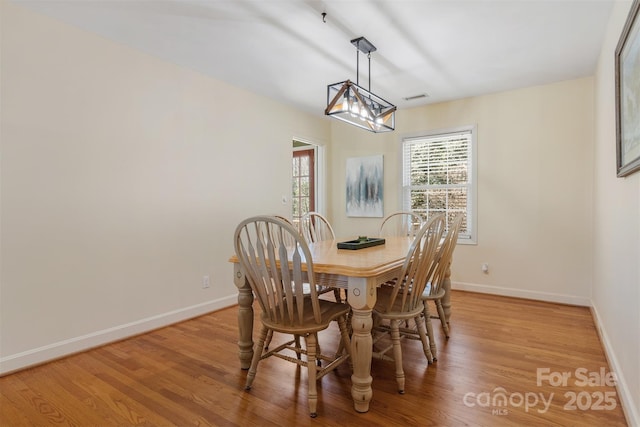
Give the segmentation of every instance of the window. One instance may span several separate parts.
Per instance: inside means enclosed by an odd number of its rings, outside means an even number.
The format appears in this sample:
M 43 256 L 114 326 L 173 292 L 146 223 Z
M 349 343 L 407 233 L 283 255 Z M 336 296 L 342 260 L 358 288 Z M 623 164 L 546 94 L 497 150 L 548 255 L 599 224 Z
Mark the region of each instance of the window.
M 439 213 L 444 213 L 448 225 L 458 213 L 463 213 L 465 217 L 459 233 L 459 243 L 476 243 L 476 200 L 475 127 L 466 127 L 457 129 L 411 137 L 407 137 L 402 140 L 402 181 L 403 209 L 415 212 L 426 218 Z

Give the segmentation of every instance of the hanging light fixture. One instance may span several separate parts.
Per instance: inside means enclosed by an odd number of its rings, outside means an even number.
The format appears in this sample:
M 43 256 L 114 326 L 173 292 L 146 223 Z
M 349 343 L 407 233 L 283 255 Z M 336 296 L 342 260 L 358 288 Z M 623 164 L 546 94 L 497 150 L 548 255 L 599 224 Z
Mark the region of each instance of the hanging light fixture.
M 349 80 L 329 85 L 327 89 L 327 106 L 325 110 L 325 114 L 359 127 L 376 133 L 393 131 L 395 127 L 395 112 L 397 107 L 371 92 L 371 52 L 378 50 L 366 38 L 360 37 L 350 41 L 357 49 L 357 75 L 356 84 Z M 359 52 L 367 54 L 369 63 L 369 86 L 368 90 L 359 86 Z

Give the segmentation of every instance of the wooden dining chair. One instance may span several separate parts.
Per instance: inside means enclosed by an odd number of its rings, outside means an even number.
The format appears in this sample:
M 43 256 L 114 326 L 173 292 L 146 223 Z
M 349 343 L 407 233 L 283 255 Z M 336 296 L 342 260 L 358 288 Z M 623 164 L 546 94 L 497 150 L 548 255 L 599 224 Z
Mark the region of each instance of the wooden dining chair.
M 321 214 L 317 212 L 309 212 L 302 217 L 300 223 L 300 230 L 302 234 L 308 242 L 314 242 L 335 239 L 335 233 L 329 221 Z
M 271 238 L 275 241 L 279 241 L 281 238 L 283 244 L 288 247 L 293 247 L 296 243 L 292 235 L 285 234 L 280 235 L 274 231 L 278 228 L 272 223 L 264 225 L 268 227 L 268 232 L 271 233 Z M 329 285 L 316 282 L 316 288 L 319 295 L 330 292 L 335 292 L 337 289 Z M 263 349 L 268 350 L 269 347 L 273 338 L 273 330 L 269 330 Z M 274 215 L 274 217 L 283 221 L 291 225 L 295 229 L 297 229 L 291 220 L 281 215 Z M 309 290 L 311 285 L 306 280 L 303 284 L 303 291 L 306 296 L 311 292 Z M 296 339 L 300 339 L 297 336 Z
M 425 320 L 430 346 L 430 356 L 426 354 L 429 363 L 437 360 L 436 345 L 431 319 L 434 317 L 439 319 L 446 338 L 448 339 L 450 335 L 449 326 L 446 320 L 442 303 L 445 292 L 443 285 L 446 276 L 451 264 L 454 250 L 456 246 L 459 232 L 465 215 L 461 213 L 454 217 L 442 242 L 437 253 L 428 275 L 427 283 L 422 295 L 423 305 L 423 316 Z M 437 312 L 437 316 L 431 315 L 429 307 L 429 301 L 433 301 Z
M 379 237 L 392 236 L 406 236 L 415 237 L 416 234 L 420 229 L 423 224 L 423 220 L 421 216 L 413 212 L 405 211 L 397 211 L 386 216 L 383 220 L 380 226 L 378 235 Z
M 255 216 L 242 221 L 237 227 L 234 234 L 234 248 L 241 268 L 261 308 L 261 321 L 262 325 L 244 388 L 250 390 L 257 373 L 258 366 L 261 361 L 274 356 L 306 368 L 308 372 L 308 404 L 311 417 L 316 417 L 318 396 L 316 384 L 320 378 L 350 359 L 350 342 L 345 318 L 349 310 L 348 305 L 319 298 L 315 284 L 313 260 L 306 242 L 294 227 L 282 220 L 271 216 Z M 339 351 L 332 355 L 326 355 L 318 351 L 318 332 L 325 330 L 335 321 L 338 325 L 341 337 Z M 266 337 L 270 330 L 291 335 L 295 337 L 269 351 L 263 350 Z M 304 337 L 305 347 L 296 344 L 296 337 Z M 303 285 L 306 281 L 310 282 L 309 293 L 305 293 Z M 292 246 L 284 244 L 290 239 L 296 243 Z M 319 361 L 328 362 L 324 367 Z
M 335 233 L 329 221 L 321 214 L 313 211 L 303 215 L 300 221 L 300 231 L 308 243 L 335 239 Z M 332 289 L 337 302 L 346 302 L 346 294 L 343 299 L 341 289 L 346 287 L 346 281 L 339 282 L 334 278 L 328 279 L 323 275 L 319 275 L 316 279 L 317 283 L 322 287 Z
M 408 320 L 415 322 L 423 347 L 426 357 L 429 348 L 423 315 L 424 307 L 422 296 L 427 280 L 427 276 L 432 266 L 445 225 L 444 215 L 436 215 L 427 221 L 417 233 L 408 251 L 399 276 L 392 285 L 384 284 L 378 288 L 377 301 L 373 310 L 374 326 L 372 330 L 374 334 L 372 357 L 395 362 L 395 374 L 399 393 L 404 394 L 405 376 L 403 370 L 400 327 Z M 391 344 L 381 348 L 384 337 L 390 337 Z M 392 349 L 392 356 L 386 355 Z
M 293 246 L 295 244 L 295 240 L 289 235 L 286 235 L 282 237 L 285 239 L 284 243 L 289 246 Z M 283 221 L 289 224 L 296 229 L 295 225 L 293 223 L 289 218 L 279 215 L 274 215 L 274 217 Z M 281 236 L 274 236 L 274 238 L 278 238 Z M 273 229 L 273 226 L 269 228 Z

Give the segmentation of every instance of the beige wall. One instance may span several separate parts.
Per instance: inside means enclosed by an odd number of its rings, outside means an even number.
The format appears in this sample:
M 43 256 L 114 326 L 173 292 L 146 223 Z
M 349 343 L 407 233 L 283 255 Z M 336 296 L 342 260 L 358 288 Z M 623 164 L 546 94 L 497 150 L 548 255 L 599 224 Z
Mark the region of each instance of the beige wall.
M 165 62 L 3 1 L 2 8 L 1 228 L 0 373 L 235 303 L 237 298 L 228 257 L 233 253 L 232 235 L 239 218 L 261 213 L 289 213 L 280 198 L 290 193 L 290 156 L 292 136 L 325 144 L 330 135 L 327 120 L 315 118 L 183 68 Z M 211 289 L 201 289 L 202 276 L 211 276 Z
M 616 178 L 615 131 L 614 54 L 631 2 L 615 2 L 597 69 L 596 80 L 595 163 L 594 208 L 594 242 L 593 247 L 594 259 L 592 301 L 594 313 L 599 323 L 603 343 L 608 350 L 609 360 L 618 374 L 619 388 L 623 389 L 622 397 L 626 397 L 625 410 L 631 425 L 640 426 L 640 172 L 625 178 Z
M 426 131 L 477 125 L 478 173 L 478 245 L 460 245 L 456 251 L 453 279 L 457 288 L 589 305 L 591 272 L 593 145 L 593 78 L 575 80 L 405 110 L 398 112 L 396 132 L 392 134 L 374 135 L 341 123 L 333 124 L 331 167 L 333 201 L 330 215 L 337 233 L 342 235 L 375 234 L 380 218 L 347 218 L 345 214 L 345 192 L 340 183 L 344 182 L 346 158 L 383 153 L 385 174 L 385 209 L 387 213 L 400 209 L 400 140 L 404 136 Z M 489 275 L 481 272 L 482 262 L 489 262 Z

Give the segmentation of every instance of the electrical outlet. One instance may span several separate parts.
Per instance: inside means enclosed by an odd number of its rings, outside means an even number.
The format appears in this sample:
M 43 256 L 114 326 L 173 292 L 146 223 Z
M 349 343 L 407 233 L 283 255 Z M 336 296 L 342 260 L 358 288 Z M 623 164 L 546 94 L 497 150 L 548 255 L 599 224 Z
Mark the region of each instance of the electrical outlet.
M 489 263 L 486 263 L 486 262 L 482 264 L 481 269 L 483 273 L 488 274 L 489 270 Z
M 202 288 L 205 289 L 210 287 L 210 279 L 208 275 L 204 275 L 202 279 Z

